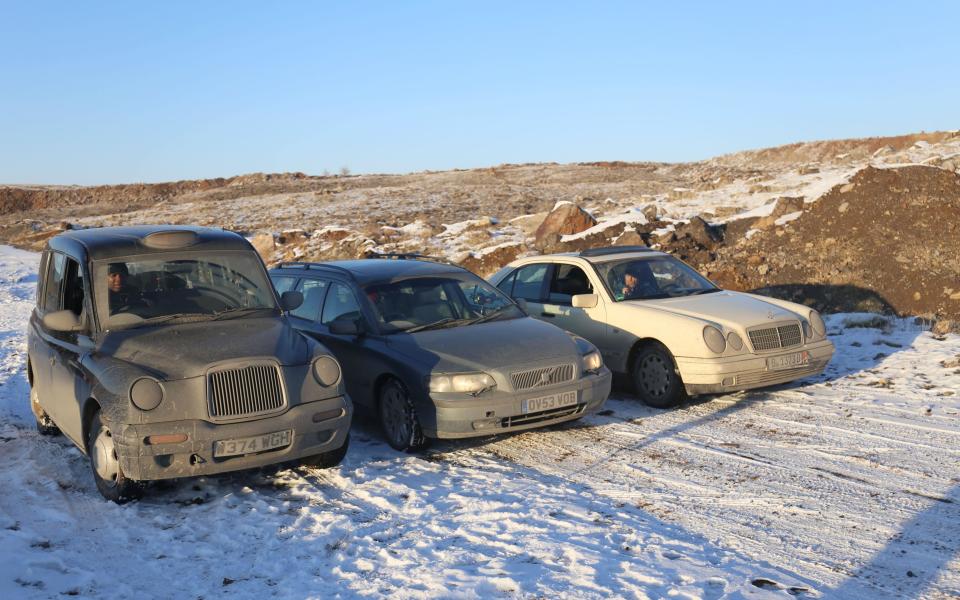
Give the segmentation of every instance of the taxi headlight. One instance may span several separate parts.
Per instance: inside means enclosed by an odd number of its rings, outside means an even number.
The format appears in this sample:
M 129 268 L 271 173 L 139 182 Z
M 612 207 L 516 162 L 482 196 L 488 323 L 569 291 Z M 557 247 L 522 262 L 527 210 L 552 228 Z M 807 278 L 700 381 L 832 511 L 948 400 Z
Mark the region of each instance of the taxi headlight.
M 318 383 L 325 387 L 329 387 L 338 383 L 341 377 L 341 369 L 339 364 L 332 356 L 321 356 L 314 361 L 312 367 L 313 374 Z
M 131 401 L 139 410 L 148 411 L 155 409 L 162 401 L 164 394 L 161 384 L 155 379 L 151 377 L 143 377 L 136 380 L 131 386 L 129 393 Z
M 433 393 L 443 393 L 448 392 L 477 394 L 492 388 L 496 387 L 496 383 L 492 376 L 486 373 L 480 372 L 475 373 L 467 373 L 451 375 L 434 375 L 429 378 L 429 391 Z
M 715 327 L 709 325 L 704 327 L 703 332 L 703 339 L 708 348 L 713 352 L 718 354 L 723 353 L 726 348 L 726 341 L 721 331 Z

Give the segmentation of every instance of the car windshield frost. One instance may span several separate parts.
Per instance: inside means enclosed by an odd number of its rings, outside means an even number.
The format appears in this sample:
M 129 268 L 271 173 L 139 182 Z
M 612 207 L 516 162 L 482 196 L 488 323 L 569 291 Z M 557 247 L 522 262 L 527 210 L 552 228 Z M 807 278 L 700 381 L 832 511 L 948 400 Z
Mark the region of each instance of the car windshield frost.
M 519 318 L 524 314 L 512 301 L 495 288 L 480 279 L 432 278 L 409 279 L 395 282 L 365 286 L 364 291 L 373 306 L 381 329 L 388 333 L 407 331 L 412 332 L 438 328 L 463 326 L 493 320 Z
M 599 275 L 607 285 L 615 301 L 632 300 L 661 299 L 694 295 L 719 291 L 718 287 L 683 262 L 671 257 L 664 256 L 600 263 L 594 265 Z
M 257 257 L 248 252 L 223 252 L 219 253 L 187 253 L 172 255 L 133 257 L 94 263 L 93 279 L 97 310 L 103 328 L 132 327 L 181 320 L 208 320 L 216 318 L 234 318 L 263 311 L 276 311 L 277 307 L 271 286 Z

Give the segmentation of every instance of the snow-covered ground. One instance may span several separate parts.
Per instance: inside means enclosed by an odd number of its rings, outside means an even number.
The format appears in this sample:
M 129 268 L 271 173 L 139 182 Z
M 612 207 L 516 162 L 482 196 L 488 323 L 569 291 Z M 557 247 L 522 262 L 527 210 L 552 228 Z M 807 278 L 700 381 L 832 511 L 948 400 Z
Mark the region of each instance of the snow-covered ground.
M 666 411 L 647 408 L 618 391 L 602 413 L 568 426 L 481 440 L 436 443 L 425 455 L 401 455 L 382 443 L 369 423 L 355 423 L 351 450 L 341 466 L 332 470 L 286 469 L 274 476 L 250 473 L 153 485 L 146 500 L 121 507 L 106 502 L 96 492 L 84 457 L 63 438 L 41 438 L 35 431 L 28 406 L 24 330 L 33 299 L 37 255 L 0 247 L 0 598 L 93 597 L 101 598 L 316 597 L 390 596 L 394 597 L 879 598 L 960 596 L 960 351 L 960 335 L 937 338 L 907 320 L 893 320 L 884 328 L 870 328 L 866 315 L 834 315 L 827 320 L 838 354 L 823 377 L 773 389 L 711 398 Z

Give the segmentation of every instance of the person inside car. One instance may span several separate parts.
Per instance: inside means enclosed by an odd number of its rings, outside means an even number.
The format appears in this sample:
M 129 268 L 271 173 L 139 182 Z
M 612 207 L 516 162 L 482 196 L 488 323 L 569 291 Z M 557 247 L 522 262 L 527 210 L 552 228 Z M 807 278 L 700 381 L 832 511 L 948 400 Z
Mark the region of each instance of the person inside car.
M 629 264 L 625 270 L 623 278 L 624 284 L 620 290 L 620 294 L 616 294 L 618 300 L 640 298 L 655 295 L 659 293 L 659 289 L 654 276 L 649 266 L 643 261 L 636 261 Z
M 142 297 L 139 289 L 129 284 L 129 272 L 125 262 L 110 263 L 108 268 L 107 281 L 110 313 L 126 312 L 134 307 L 145 307 L 150 304 Z

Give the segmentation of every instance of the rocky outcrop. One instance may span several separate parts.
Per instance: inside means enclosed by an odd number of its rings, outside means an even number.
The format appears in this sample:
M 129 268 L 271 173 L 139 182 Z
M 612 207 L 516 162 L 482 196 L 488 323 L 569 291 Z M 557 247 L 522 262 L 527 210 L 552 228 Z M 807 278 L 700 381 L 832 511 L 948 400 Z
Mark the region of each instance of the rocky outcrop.
M 536 248 L 543 248 L 557 243 L 558 239 L 565 235 L 570 235 L 582 232 L 596 225 L 597 221 L 593 216 L 578 205 L 569 202 L 565 202 L 557 205 L 547 216 L 537 229 L 534 235 Z

